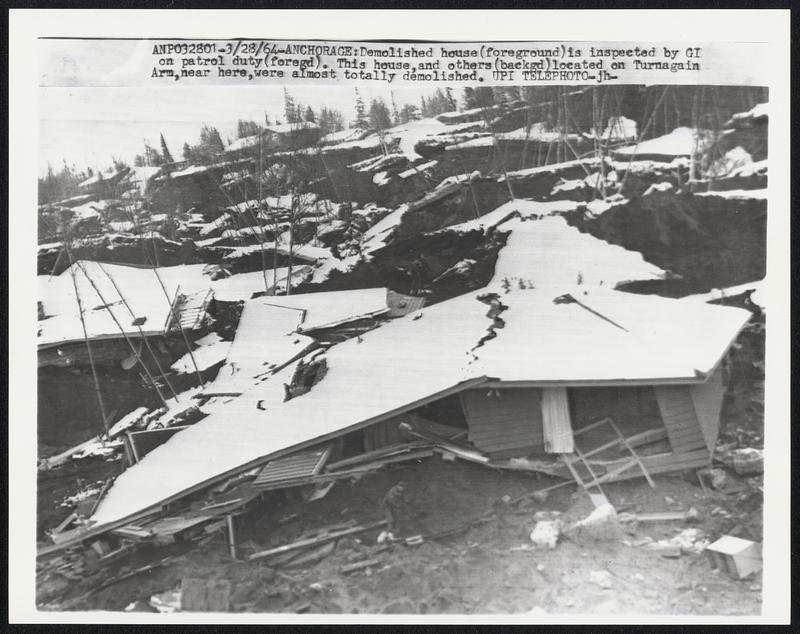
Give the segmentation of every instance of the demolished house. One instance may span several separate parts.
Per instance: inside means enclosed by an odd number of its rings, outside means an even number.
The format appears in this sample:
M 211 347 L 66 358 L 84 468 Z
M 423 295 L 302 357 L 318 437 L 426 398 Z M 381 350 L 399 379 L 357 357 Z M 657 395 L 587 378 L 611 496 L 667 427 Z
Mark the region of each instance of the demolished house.
M 208 278 L 202 275 L 202 266 L 163 267 L 159 269 L 79 260 L 58 276 L 39 276 L 39 320 L 37 326 L 37 339 L 40 367 L 47 365 L 66 366 L 86 359 L 86 339 L 93 342 L 95 356 L 124 359 L 131 356 L 131 348 L 126 340 L 131 338 L 162 336 L 181 331 L 200 330 L 206 323 L 208 306 L 213 296 Z
M 652 279 L 666 275 L 639 255 L 582 234 L 559 218 L 528 220 L 515 216 L 497 228 L 515 231 L 498 263 L 503 279 L 495 277 L 488 287 L 414 312 L 326 349 L 316 347 L 287 301 L 280 307 L 261 297 L 249 303 L 227 361 L 201 407 L 209 416 L 177 433 L 119 476 L 98 504 L 88 524 L 75 530 L 59 546 L 45 548 L 43 553 L 105 533 L 147 523 L 184 508 L 187 502 L 219 483 L 245 481 L 247 494 L 239 494 L 237 505 L 256 499 L 263 491 L 313 485 L 351 475 L 346 467 L 412 439 L 415 450 L 405 456 L 429 455 L 432 451 L 498 468 L 543 472 L 587 485 L 709 465 L 717 434 L 724 387 L 724 360 L 727 350 L 751 315 L 747 310 L 620 292 L 611 288 L 627 280 L 617 272 Z M 580 244 L 581 253 L 602 272 L 582 284 L 579 271 L 545 251 L 536 256 L 536 231 L 544 243 Z M 526 263 L 511 285 L 502 271 L 524 256 Z M 276 336 L 263 334 L 267 323 Z

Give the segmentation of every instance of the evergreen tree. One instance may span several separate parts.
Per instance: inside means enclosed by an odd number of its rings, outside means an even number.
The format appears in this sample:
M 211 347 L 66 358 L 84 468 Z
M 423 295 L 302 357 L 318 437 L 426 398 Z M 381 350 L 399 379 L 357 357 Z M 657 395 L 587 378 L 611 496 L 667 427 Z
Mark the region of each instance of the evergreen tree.
M 261 126 L 253 120 L 240 120 L 237 121 L 237 138 L 243 138 L 259 134 L 262 130 Z
M 453 95 L 453 89 L 450 87 L 446 87 L 445 92 L 448 103 L 448 107 L 450 111 L 456 111 L 457 107 L 456 101 Z
M 469 111 L 478 107 L 478 103 L 476 95 L 474 88 L 468 86 L 464 88 L 462 97 L 464 104 L 464 108 Z
M 495 94 L 491 87 L 477 87 L 475 89 L 476 107 L 487 108 L 495 104 Z
M 170 163 L 175 162 L 169 150 L 164 137 L 163 133 L 161 133 L 160 136 L 161 154 L 162 162 L 166 163 Z
M 410 121 L 419 120 L 419 114 L 417 106 L 410 104 L 405 104 L 401 109 L 398 116 L 400 123 L 407 123 Z
M 340 111 L 334 109 L 330 109 L 326 107 L 322 107 L 320 111 L 318 122 L 320 127 L 321 135 L 324 135 L 339 131 L 344 129 L 344 117 Z
M 363 100 L 357 87 L 355 90 L 355 115 L 354 127 L 364 131 L 368 128 L 369 124 L 367 117 L 366 108 Z
M 391 127 L 391 119 L 389 110 L 384 101 L 379 97 L 371 100 L 369 112 L 369 124 L 373 129 L 380 130 L 384 130 Z
M 134 166 L 137 167 L 141 167 L 145 166 L 145 162 L 144 158 L 141 154 L 137 154 L 134 159 Z
M 182 150 L 182 156 L 184 160 L 190 160 L 192 156 L 192 149 L 189 145 L 188 142 L 184 142 Z
M 312 123 L 316 123 L 316 116 L 310 104 L 306 109 L 304 115 L 304 121 Z
M 284 114 L 287 124 L 293 124 L 298 122 L 297 115 L 297 107 L 292 96 L 288 92 L 284 86 Z
M 155 148 L 151 147 L 145 140 L 144 147 L 144 164 L 147 166 L 158 166 L 162 164 L 163 160 L 161 156 Z

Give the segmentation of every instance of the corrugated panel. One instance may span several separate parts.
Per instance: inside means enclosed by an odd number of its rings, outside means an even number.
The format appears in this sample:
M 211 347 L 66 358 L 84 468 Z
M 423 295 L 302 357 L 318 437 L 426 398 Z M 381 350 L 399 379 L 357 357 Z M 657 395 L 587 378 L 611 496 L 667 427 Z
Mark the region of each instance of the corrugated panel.
M 552 453 L 572 453 L 574 449 L 574 442 L 571 425 L 567 389 L 563 387 L 555 387 L 553 388 L 543 388 L 542 393 L 542 400 L 543 432 L 545 451 Z
M 279 481 L 296 478 L 308 477 L 318 474 L 329 456 L 331 449 L 330 445 L 323 448 L 316 448 L 304 451 L 271 461 L 260 471 L 253 483 L 253 487 L 256 488 Z
M 657 399 L 667 431 L 668 438 L 674 453 L 683 453 L 701 448 L 706 449 L 706 444 L 700 426 L 692 398 L 690 387 L 685 385 L 676 386 L 660 386 L 655 389 Z
M 705 383 L 691 386 L 690 390 L 703 436 L 709 451 L 713 451 L 716 444 L 719 429 L 720 415 L 724 393 L 724 389 L 721 366 L 718 366 Z
M 492 396 L 488 396 L 489 390 L 467 390 L 460 395 L 469 430 L 468 439 L 479 449 L 490 454 L 523 455 L 529 453 L 532 447 L 541 446 L 544 442 L 541 410 L 540 389 L 491 390 Z

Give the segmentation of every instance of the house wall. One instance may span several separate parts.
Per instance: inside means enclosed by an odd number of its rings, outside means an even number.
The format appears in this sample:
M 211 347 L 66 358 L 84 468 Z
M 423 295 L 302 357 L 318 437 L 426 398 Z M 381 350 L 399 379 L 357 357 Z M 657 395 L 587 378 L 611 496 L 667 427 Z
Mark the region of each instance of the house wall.
M 541 405 L 541 390 L 537 388 L 526 388 L 490 390 L 483 388 L 467 390 L 460 394 L 462 405 L 469 426 L 468 438 L 478 449 L 496 457 L 521 456 L 535 451 L 542 452 L 544 443 L 542 414 Z
M 707 448 L 712 452 L 716 444 L 720 422 L 720 415 L 724 394 L 724 388 L 721 363 L 710 376 L 705 383 L 691 386 L 690 392 L 700 426 Z
M 668 438 L 674 454 L 688 453 L 699 450 L 709 451 L 702 432 L 692 393 L 692 386 L 686 385 L 672 385 L 656 387 L 656 396 L 666 429 Z

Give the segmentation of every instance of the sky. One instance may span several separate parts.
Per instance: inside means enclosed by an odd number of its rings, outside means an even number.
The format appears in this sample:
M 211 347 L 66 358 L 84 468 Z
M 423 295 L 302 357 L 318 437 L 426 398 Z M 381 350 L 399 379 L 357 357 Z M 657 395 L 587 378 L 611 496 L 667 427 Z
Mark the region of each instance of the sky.
M 57 170 L 64 160 L 82 170 L 88 166 L 94 169 L 111 166 L 111 156 L 132 163 L 135 155 L 143 152 L 145 140 L 154 147 L 159 148 L 159 135 L 163 133 L 173 156 L 178 160 L 184 142 L 197 143 L 201 124 L 216 126 L 224 140 L 236 138 L 237 119 L 251 119 L 262 123 L 266 111 L 272 122 L 277 118 L 283 121 L 283 86 L 169 86 L 49 86 L 40 88 L 40 175 L 45 173 L 49 162 Z M 312 106 L 316 112 L 323 106 L 340 110 L 348 120 L 354 113 L 354 86 L 326 86 L 292 85 L 287 87 L 296 102 Z M 392 90 L 399 109 L 405 103 L 419 104 L 420 97 L 429 95 L 435 88 L 428 86 L 424 88 L 399 87 Z M 382 97 L 388 104 L 391 96 L 386 86 L 359 85 L 359 91 L 367 105 L 372 97 Z
M 114 40 L 44 39 L 40 40 L 39 70 L 40 174 L 46 173 L 48 163 L 58 170 L 63 161 L 80 169 L 109 167 L 112 157 L 132 163 L 136 154 L 143 153 L 145 140 L 153 147 L 159 148 L 159 135 L 163 133 L 173 157 L 179 159 L 184 142 L 197 143 L 201 126 L 205 124 L 217 127 L 223 139 L 235 139 L 237 119 L 248 119 L 263 123 L 265 111 L 272 121 L 284 119 L 283 83 L 242 85 L 230 82 L 199 84 L 162 83 L 149 77 L 153 62 L 151 55 L 153 40 Z M 296 103 L 311 105 L 316 112 L 323 106 L 340 110 L 348 121 L 354 114 L 354 85 L 319 84 L 290 84 L 286 86 Z M 430 95 L 436 87 L 428 85 L 420 88 L 399 86 L 392 89 L 398 109 L 405 103 L 419 104 L 420 97 Z M 386 83 L 360 83 L 358 89 L 367 105 L 372 97 L 382 97 L 389 105 L 391 96 Z

